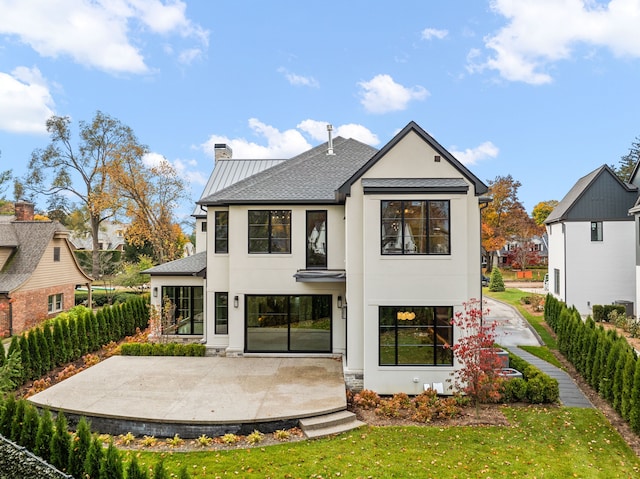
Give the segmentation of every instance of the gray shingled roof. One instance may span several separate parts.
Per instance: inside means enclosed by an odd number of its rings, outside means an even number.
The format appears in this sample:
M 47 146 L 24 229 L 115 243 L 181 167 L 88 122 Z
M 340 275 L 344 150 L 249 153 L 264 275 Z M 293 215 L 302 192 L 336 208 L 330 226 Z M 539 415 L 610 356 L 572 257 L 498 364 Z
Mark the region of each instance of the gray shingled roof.
M 203 251 L 183 258 L 159 265 L 143 271 L 141 273 L 159 276 L 204 276 L 206 272 L 206 251 Z
M 0 223 L 0 246 L 16 247 L 15 253 L 0 272 L 0 293 L 8 294 L 16 289 L 30 278 L 40 261 L 49 243 L 56 232 L 67 230 L 59 223 L 55 222 L 31 221 L 21 222 L 16 221 L 11 223 Z
M 338 188 L 370 159 L 378 150 L 356 140 L 338 137 L 333 140 L 333 155 L 327 155 L 328 144 L 324 143 L 293 158 L 254 175 L 202 199 L 198 203 L 202 205 L 222 205 L 229 204 L 282 203 L 331 203 L 338 202 L 336 195 Z
M 550 224 L 556 222 L 562 221 L 567 219 L 572 209 L 586 193 L 601 175 L 608 174 L 617 181 L 624 190 L 631 192 L 636 190 L 636 186 L 623 183 L 617 176 L 610 167 L 605 164 L 579 179 L 549 215 L 545 221 L 545 224 Z
M 205 198 L 237 182 L 281 163 L 287 160 L 279 159 L 229 159 L 223 158 L 215 161 L 214 168 L 200 198 Z M 200 217 L 206 216 L 206 212 L 201 209 L 200 205 L 196 205 L 194 211 L 191 216 Z

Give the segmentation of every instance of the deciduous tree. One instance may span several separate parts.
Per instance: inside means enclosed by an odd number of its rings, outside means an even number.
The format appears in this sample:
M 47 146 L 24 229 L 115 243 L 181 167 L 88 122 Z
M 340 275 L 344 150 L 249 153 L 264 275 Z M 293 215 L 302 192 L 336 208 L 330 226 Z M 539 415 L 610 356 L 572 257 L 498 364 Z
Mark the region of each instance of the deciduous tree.
M 35 150 L 28 165 L 28 171 L 25 181 L 25 187 L 31 191 L 48 196 L 64 193 L 71 194 L 87 210 L 93 244 L 93 275 L 100 274 L 98 232 L 101 223 L 114 215 L 120 206 L 120 196 L 114 195 L 110 185 L 110 170 L 116 158 L 121 159 L 132 154 L 140 154 L 146 150 L 139 142 L 131 129 L 108 115 L 98 111 L 90 123 L 80 121 L 78 146 L 74 148 L 74 140 L 71 129 L 71 121 L 69 117 L 52 116 L 45 124 L 52 140 L 46 148 Z
M 545 221 L 549 215 L 558 204 L 559 202 L 556 200 L 548 200 L 539 202 L 535 205 L 532 211 L 532 216 L 536 224 L 543 227 Z

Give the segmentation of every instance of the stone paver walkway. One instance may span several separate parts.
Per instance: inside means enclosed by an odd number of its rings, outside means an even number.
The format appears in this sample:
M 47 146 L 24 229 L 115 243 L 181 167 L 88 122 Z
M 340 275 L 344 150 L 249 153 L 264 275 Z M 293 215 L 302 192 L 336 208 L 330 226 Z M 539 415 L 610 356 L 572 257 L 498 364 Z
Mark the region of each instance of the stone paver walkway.
M 541 344 L 539 339 L 523 316 L 514 308 L 509 305 L 490 298 L 485 298 L 489 311 L 486 319 L 497 323 L 497 342 L 501 345 L 550 376 L 558 380 L 561 404 L 568 407 L 593 408 L 592 404 L 566 372 L 518 347 L 522 345 L 537 345 Z

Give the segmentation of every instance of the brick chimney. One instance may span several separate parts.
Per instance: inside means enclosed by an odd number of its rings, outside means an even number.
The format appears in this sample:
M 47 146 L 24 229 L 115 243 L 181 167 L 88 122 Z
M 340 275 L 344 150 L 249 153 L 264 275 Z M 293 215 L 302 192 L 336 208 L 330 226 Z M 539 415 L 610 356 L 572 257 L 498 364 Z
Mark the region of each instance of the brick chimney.
M 231 159 L 232 157 L 232 150 L 227 144 L 221 143 L 219 144 L 214 144 L 215 160 L 224 159 Z
M 15 203 L 15 211 L 16 221 L 34 221 L 34 204 L 30 202 L 24 201 L 19 201 Z

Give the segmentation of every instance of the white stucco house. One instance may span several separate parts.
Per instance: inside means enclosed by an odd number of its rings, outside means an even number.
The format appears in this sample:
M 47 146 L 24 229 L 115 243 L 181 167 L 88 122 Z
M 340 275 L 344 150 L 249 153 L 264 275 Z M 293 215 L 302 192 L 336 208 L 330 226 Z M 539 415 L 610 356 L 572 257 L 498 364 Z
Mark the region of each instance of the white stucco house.
M 425 384 L 443 383 L 446 389 L 452 372 L 459 367 L 449 347 L 458 337 L 451 320 L 469 299 L 481 297 L 480 266 L 480 204 L 487 201 L 485 185 L 416 123 L 411 122 L 380 150 L 352 139 L 336 137 L 319 146 L 287 160 L 234 160 L 229 149 L 222 145 L 210 180 L 195 210 L 198 232 L 195 255 L 150 269 L 153 304 L 159 308 L 163 298 L 170 298 L 174 306 L 178 334 L 202 339 L 210 353 L 240 358 L 246 356 L 334 356 L 342 361 L 346 382 L 350 387 L 371 389 L 381 394 L 422 392 Z
M 575 306 L 582 315 L 592 315 L 592 306 L 617 303 L 626 305 L 628 310 L 637 309 L 636 274 L 636 256 L 638 228 L 630 211 L 638 199 L 638 181 L 635 171 L 629 183 L 622 182 L 608 165 L 603 165 L 578 180 L 567 194 L 554 209 L 545 222 L 549 243 L 549 292 L 570 306 Z

